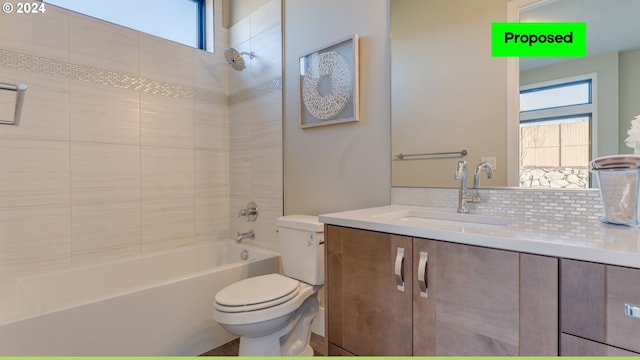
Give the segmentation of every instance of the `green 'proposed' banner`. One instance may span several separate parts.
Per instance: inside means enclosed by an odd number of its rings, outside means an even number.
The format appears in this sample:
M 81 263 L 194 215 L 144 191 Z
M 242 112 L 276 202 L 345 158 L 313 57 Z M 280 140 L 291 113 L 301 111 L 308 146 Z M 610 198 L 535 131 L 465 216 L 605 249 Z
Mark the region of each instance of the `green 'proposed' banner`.
M 496 22 L 492 24 L 492 56 L 497 57 L 586 57 L 586 23 L 582 22 L 557 23 L 553 22 L 537 23 Z

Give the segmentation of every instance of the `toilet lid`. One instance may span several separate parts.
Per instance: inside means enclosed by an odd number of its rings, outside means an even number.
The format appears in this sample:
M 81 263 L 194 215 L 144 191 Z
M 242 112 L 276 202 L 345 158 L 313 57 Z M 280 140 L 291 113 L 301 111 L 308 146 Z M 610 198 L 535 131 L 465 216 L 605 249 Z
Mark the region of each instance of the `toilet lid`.
M 299 281 L 277 274 L 266 275 L 253 277 L 237 282 L 226 287 L 216 294 L 215 298 L 216 306 L 219 310 L 230 312 L 242 312 L 255 310 L 277 305 L 287 301 L 294 297 L 297 293 L 299 289 Z

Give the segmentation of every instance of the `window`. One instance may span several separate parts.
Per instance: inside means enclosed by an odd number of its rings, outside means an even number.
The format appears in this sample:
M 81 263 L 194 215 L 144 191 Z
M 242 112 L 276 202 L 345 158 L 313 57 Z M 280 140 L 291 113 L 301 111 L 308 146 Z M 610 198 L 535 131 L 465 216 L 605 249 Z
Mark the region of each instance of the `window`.
M 90 1 L 84 0 L 45 0 L 45 2 L 80 13 L 180 43 L 196 48 L 205 49 L 206 22 L 205 17 L 205 0 L 107 0 L 103 1 L 95 0 Z
M 580 81 L 573 83 L 565 83 L 558 85 L 539 88 L 534 88 L 521 91 L 520 98 L 520 111 L 526 111 L 539 110 L 558 107 L 573 105 L 587 104 L 591 103 L 591 81 Z
M 520 187 L 571 188 L 586 188 L 590 186 L 589 162 L 591 158 L 591 135 L 593 127 L 593 78 L 589 77 L 577 81 L 559 80 L 549 83 L 532 85 L 520 90 Z

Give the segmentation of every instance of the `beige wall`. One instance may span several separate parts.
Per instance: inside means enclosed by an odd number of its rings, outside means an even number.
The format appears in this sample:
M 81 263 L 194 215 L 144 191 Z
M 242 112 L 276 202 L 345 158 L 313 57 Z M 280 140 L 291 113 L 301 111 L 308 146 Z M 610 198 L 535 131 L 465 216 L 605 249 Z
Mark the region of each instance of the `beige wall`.
M 484 180 L 483 184 L 491 186 L 506 186 L 507 126 L 506 59 L 491 57 L 491 22 L 507 20 L 507 0 L 485 0 L 481 1 L 459 0 L 392 0 L 391 14 L 392 32 L 391 48 L 392 56 L 392 155 L 418 153 L 435 153 L 468 150 L 466 160 L 472 168 L 479 163 L 482 157 L 496 157 L 497 165 L 493 180 Z M 458 158 L 443 159 L 392 161 L 393 186 L 459 186 L 453 175 Z
M 387 11 L 387 0 L 286 0 L 284 4 L 285 57 L 284 162 L 285 178 L 284 214 L 315 214 L 388 204 L 390 200 L 390 110 Z M 325 45 L 350 36 L 357 32 L 360 38 L 360 122 L 303 129 L 299 128 L 298 109 L 298 61 L 299 57 Z
M 46 4 L 47 13 L 34 15 L 0 14 L 0 82 L 25 82 L 29 87 L 26 93 L 21 126 L 0 126 L 0 275 L 37 272 L 121 258 L 229 237 L 229 181 L 228 68 L 221 54 L 228 37 L 226 30 L 218 29 L 215 55 L 93 19 Z

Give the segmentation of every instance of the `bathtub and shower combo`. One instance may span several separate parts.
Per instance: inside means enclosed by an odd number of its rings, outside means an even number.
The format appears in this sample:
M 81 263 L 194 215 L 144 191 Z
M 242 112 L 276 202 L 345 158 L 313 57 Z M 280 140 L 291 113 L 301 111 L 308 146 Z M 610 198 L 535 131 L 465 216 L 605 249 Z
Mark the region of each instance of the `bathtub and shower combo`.
M 141 355 L 198 355 L 232 340 L 233 336 L 212 320 L 212 302 L 217 292 L 226 286 L 243 278 L 278 272 L 280 254 L 229 240 L 186 247 L 150 255 L 15 279 L 0 279 L 0 356 L 57 356 L 90 355 L 94 356 Z

